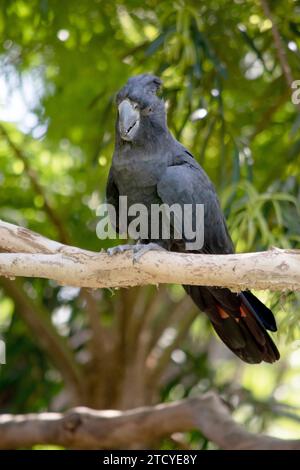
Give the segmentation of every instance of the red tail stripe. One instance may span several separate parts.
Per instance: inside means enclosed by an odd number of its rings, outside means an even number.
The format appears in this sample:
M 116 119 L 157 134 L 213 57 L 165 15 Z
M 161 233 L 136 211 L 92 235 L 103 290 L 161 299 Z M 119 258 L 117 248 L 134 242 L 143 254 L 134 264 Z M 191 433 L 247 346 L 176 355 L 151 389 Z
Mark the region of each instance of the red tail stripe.
M 240 306 L 241 317 L 246 317 L 248 316 L 248 312 L 247 311 L 243 305 Z
M 226 319 L 230 317 L 218 304 L 217 307 L 220 315 L 222 319 Z

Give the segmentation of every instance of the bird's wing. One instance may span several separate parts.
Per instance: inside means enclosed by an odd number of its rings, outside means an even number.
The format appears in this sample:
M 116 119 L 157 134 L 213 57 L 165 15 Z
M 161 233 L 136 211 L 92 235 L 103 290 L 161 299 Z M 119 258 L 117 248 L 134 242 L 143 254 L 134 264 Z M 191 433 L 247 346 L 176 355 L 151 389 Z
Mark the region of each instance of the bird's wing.
M 116 222 L 113 217 L 112 218 L 109 210 L 110 220 L 110 221 L 114 229 L 118 234 L 119 232 L 119 227 L 118 223 L 119 217 L 119 193 L 118 188 L 114 180 L 113 176 L 112 169 L 110 169 L 107 181 L 106 190 L 106 200 L 107 204 L 111 205 L 115 208 L 116 214 Z
M 272 313 L 257 299 L 250 292 L 244 292 L 240 295 L 233 293 L 227 288 L 204 287 L 193 285 L 184 285 L 185 289 L 199 308 L 206 313 L 210 319 L 215 330 L 224 343 L 237 355 L 246 362 L 253 363 L 258 363 L 262 361 L 273 362 L 279 359 L 279 352 L 265 329 L 269 327 L 273 332 L 276 328 L 276 323 Z M 157 191 L 162 201 L 170 205 L 175 203 L 184 204 L 204 204 L 204 245 L 200 252 L 207 253 L 233 253 L 233 247 L 218 200 L 215 190 L 208 178 L 196 161 L 189 156 L 185 156 L 175 161 L 175 165 L 168 167 L 158 184 Z
M 227 229 L 223 214 L 221 210 L 216 192 L 214 187 L 205 173 L 198 163 L 188 153 L 184 153 L 174 159 L 173 165 L 168 167 L 162 176 L 157 186 L 157 192 L 162 202 L 170 205 L 178 203 L 181 207 L 185 204 L 192 204 L 192 215 L 194 220 L 196 213 L 196 204 L 204 204 L 204 245 L 201 252 L 208 253 L 233 253 L 233 245 Z

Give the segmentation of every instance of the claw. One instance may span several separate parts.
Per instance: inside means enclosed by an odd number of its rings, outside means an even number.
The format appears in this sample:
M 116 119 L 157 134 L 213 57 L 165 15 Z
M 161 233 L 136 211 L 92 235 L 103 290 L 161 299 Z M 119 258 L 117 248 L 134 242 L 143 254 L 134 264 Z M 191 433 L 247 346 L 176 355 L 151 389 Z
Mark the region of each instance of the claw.
M 132 251 L 133 253 L 133 264 L 136 264 L 145 253 L 152 250 L 161 251 L 165 251 L 165 249 L 159 245 L 155 243 L 143 244 L 138 243 L 135 245 L 130 245 L 128 244 L 120 245 L 113 247 L 107 249 L 107 254 L 110 256 L 114 256 L 115 254 L 122 253 L 126 251 Z
M 133 247 L 133 264 L 136 264 L 144 254 L 148 252 L 153 250 L 156 251 L 166 251 L 165 249 L 156 243 L 151 243 L 147 244 L 138 244 Z
M 132 251 L 133 253 L 133 260 L 132 258 L 133 264 L 139 263 L 138 262 L 142 256 L 149 251 L 154 250 L 159 251 L 163 250 L 164 252 L 165 250 L 166 249 L 156 243 L 149 243 L 145 245 L 141 243 L 137 243 L 136 245 L 123 245 L 113 246 L 112 248 L 108 248 L 107 253 L 109 256 L 113 256 L 119 253 L 123 253 L 126 251 Z
M 107 254 L 110 256 L 114 256 L 115 254 L 122 253 L 126 251 L 133 250 L 134 246 L 135 245 L 123 244 L 125 245 L 120 245 L 113 247 L 107 249 Z

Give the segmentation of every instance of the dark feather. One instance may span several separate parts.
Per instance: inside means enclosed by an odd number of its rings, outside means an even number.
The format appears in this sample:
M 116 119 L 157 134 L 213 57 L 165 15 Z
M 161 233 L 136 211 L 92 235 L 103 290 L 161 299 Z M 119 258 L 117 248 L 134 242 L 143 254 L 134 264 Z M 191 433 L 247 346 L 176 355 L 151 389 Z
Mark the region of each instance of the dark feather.
M 194 228 L 196 222 L 194 210 L 197 204 L 204 204 L 204 246 L 197 252 L 212 254 L 226 254 L 233 253 L 234 249 L 218 199 L 214 186 L 202 168 L 187 149 L 175 139 L 168 130 L 164 103 L 156 94 L 161 85 L 160 79 L 150 74 L 142 74 L 130 79 L 117 95 L 117 104 L 125 99 L 137 103 L 140 110 L 139 128 L 133 140 L 129 142 L 122 140 L 119 132 L 118 119 L 116 125 L 116 140 L 112 166 L 107 187 L 107 199 L 113 203 L 118 211 L 116 195 L 124 195 L 128 197 L 128 204 L 141 203 L 149 207 L 153 204 L 164 203 L 169 205 L 178 204 L 183 207 L 185 203 L 193 207 L 192 220 Z M 238 295 L 224 288 L 193 286 L 184 286 L 185 290 L 189 294 L 201 311 L 206 313 L 219 337 L 238 356 L 247 363 L 274 362 L 279 358 L 279 352 L 266 330 L 276 331 L 276 321 L 271 311 L 248 290 Z M 186 239 L 183 235 L 182 240 L 168 240 L 168 250 L 186 252 Z M 148 240 L 161 243 L 165 240 Z

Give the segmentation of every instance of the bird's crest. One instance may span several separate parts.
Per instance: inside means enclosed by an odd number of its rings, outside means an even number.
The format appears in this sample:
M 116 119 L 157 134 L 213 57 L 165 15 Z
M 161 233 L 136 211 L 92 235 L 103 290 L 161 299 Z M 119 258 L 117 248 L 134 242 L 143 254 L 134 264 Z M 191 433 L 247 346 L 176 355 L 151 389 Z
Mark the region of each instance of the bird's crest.
M 143 87 L 146 92 L 149 92 L 154 94 L 158 92 L 162 85 L 162 82 L 160 78 L 154 75 L 150 74 L 143 74 L 130 78 L 127 82 L 129 86 L 139 87 Z
M 139 92 L 147 94 L 156 94 L 160 89 L 162 85 L 162 82 L 160 78 L 156 76 L 151 74 L 145 73 L 146 74 L 141 74 L 130 78 L 125 85 L 118 94 L 120 96 L 135 94 Z

